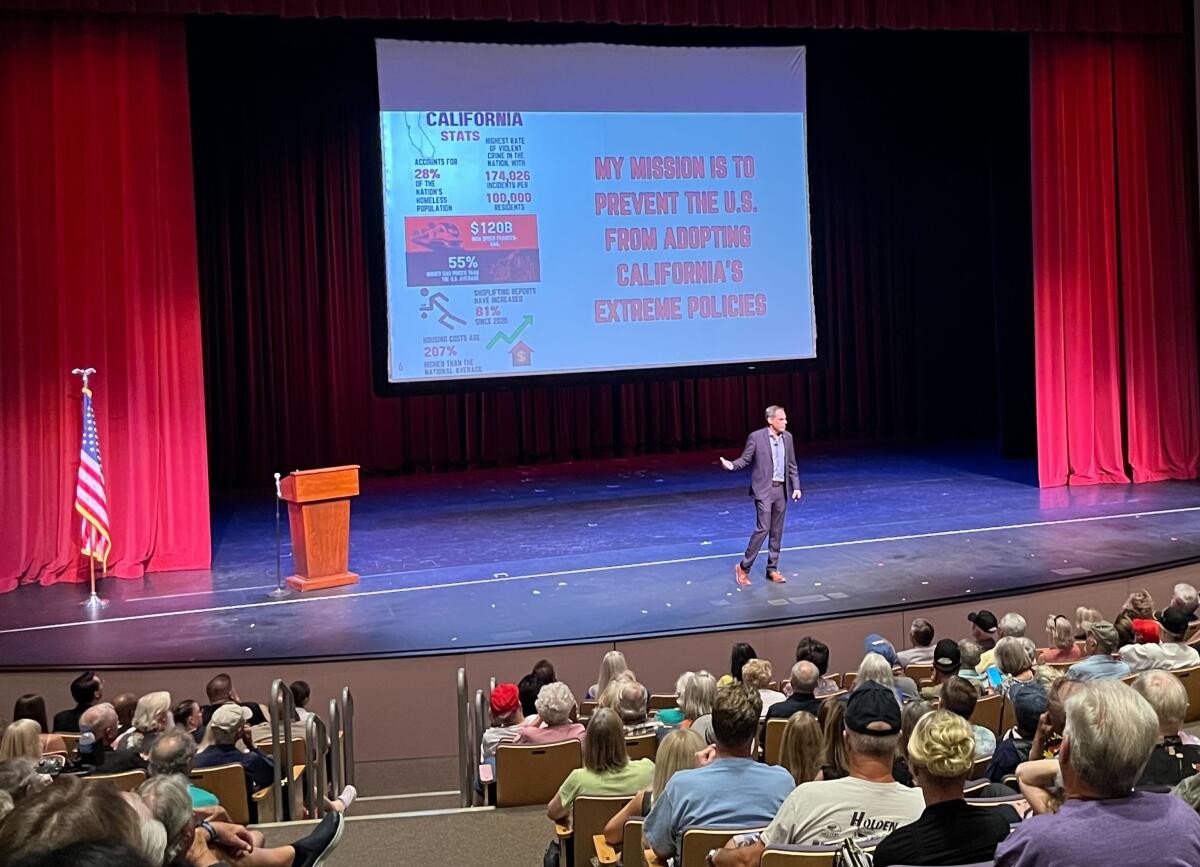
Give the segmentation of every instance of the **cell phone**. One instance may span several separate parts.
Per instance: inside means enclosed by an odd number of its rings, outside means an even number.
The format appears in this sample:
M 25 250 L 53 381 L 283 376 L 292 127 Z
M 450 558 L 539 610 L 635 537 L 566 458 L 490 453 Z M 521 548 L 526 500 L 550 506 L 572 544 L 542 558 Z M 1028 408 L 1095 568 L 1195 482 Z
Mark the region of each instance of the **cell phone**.
M 1001 674 L 996 666 L 990 666 L 984 671 L 992 688 L 995 689 L 999 689 L 1002 679 Z

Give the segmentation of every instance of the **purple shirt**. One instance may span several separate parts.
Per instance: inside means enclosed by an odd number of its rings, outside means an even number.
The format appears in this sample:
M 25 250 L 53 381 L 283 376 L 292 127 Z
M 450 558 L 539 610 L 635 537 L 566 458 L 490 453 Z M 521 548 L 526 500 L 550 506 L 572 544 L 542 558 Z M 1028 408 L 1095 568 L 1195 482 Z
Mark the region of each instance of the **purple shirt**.
M 1065 802 L 1058 814 L 1036 816 L 1022 822 L 996 850 L 995 867 L 1033 867 L 1038 864 L 1058 867 L 1095 867 L 1099 862 L 1108 867 L 1193 867 L 1200 864 L 1200 815 L 1175 795 L 1137 792 L 1126 798 L 1087 801 L 1072 799 Z M 1122 841 L 1099 852 L 1104 841 Z

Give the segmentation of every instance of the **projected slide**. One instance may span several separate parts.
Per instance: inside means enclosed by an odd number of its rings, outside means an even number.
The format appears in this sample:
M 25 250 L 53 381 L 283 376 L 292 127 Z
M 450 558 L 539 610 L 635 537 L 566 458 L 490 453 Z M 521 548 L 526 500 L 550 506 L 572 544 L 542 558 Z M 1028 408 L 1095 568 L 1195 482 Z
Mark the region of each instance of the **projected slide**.
M 490 378 L 795 359 L 814 356 L 804 111 L 795 110 L 793 65 L 782 64 L 777 48 L 759 66 L 786 69 L 773 84 L 787 110 L 721 111 L 685 98 L 657 99 L 652 111 L 628 89 L 623 100 L 605 90 L 621 83 L 592 75 L 574 86 L 561 80 L 571 55 L 545 48 L 379 42 L 388 298 L 388 379 L 393 382 Z M 517 52 L 527 61 L 506 64 L 508 81 L 489 79 L 492 95 L 482 102 L 459 65 L 463 49 Z M 678 50 L 636 49 L 641 69 L 659 74 L 697 60 Z M 460 72 L 429 87 L 429 73 L 441 68 Z M 585 46 L 626 57 L 627 47 Z M 407 77 L 419 53 L 423 77 Z M 595 54 L 573 60 L 588 68 Z

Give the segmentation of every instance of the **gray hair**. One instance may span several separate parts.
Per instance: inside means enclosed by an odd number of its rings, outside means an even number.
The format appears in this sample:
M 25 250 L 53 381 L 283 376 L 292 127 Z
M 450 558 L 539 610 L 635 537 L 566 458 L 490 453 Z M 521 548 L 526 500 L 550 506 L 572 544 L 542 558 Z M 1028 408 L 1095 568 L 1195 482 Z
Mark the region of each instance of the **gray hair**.
M 540 719 L 548 726 L 559 726 L 568 722 L 572 711 L 577 705 L 575 697 L 567 684 L 557 681 L 542 686 L 535 700 L 535 709 Z
M 161 731 L 170 719 L 170 710 L 172 702 L 171 693 L 164 691 L 158 691 L 143 695 L 138 699 L 132 719 L 132 724 L 135 731 L 129 736 L 128 745 L 131 749 L 142 745 L 146 739 L 146 735 Z
M 1014 612 L 1010 612 L 1001 617 L 998 624 L 998 631 L 1001 636 L 1023 637 L 1026 629 L 1026 621 L 1024 617 Z
M 1006 636 L 998 641 L 994 650 L 994 657 L 998 670 L 1004 674 L 1015 675 L 1031 668 L 1032 660 L 1020 638 Z
M 36 764 L 31 758 L 19 757 L 0 762 L 0 792 L 7 793 L 14 801 L 19 801 L 26 793 L 30 786 L 39 782 L 39 775 L 36 769 Z
M 649 695 L 645 686 L 636 682 L 628 682 L 621 684 L 618 692 L 616 709 L 622 722 L 627 725 L 644 721 L 648 714 L 648 701 Z
M 803 660 L 794 664 L 791 671 L 790 680 L 793 692 L 809 694 L 814 693 L 816 688 L 820 681 L 820 672 L 814 664 L 806 660 Z
M 870 681 L 881 684 L 894 690 L 895 685 L 894 676 L 891 665 L 886 658 L 877 653 L 871 652 L 866 654 L 860 664 L 855 685 Z
M 982 654 L 982 649 L 979 643 L 971 639 L 962 639 L 958 643 L 961 661 L 960 662 L 960 669 L 963 670 L 976 668 L 980 661 Z
M 190 831 L 193 819 L 193 808 L 186 777 L 178 774 L 152 776 L 138 787 L 137 794 L 151 813 L 162 825 L 166 832 L 166 844 L 161 863 L 170 864 L 189 847 L 192 841 Z
M 1172 733 L 1177 733 L 1184 723 L 1188 706 L 1188 698 L 1186 689 L 1180 680 L 1171 672 L 1160 670 L 1150 670 L 1139 674 L 1132 684 L 1133 689 L 1147 701 L 1155 712 L 1160 727 L 1170 727 Z
M 686 719 L 693 720 L 712 712 L 717 686 L 716 677 L 704 670 L 696 672 L 685 672 L 677 684 L 677 694 L 678 704 Z
M 845 729 L 848 747 L 851 753 L 882 759 L 895 757 L 900 738 L 900 734 L 883 736 L 863 734 Z
M 97 735 L 101 735 L 110 728 L 114 729 L 120 724 L 114 706 L 110 703 L 105 702 L 91 706 L 84 711 L 80 718 L 80 727 L 89 726 Z
M 1200 774 L 1194 774 L 1181 781 L 1172 791 L 1173 794 L 1180 798 L 1194 810 L 1200 812 Z
M 193 761 L 196 750 L 196 744 L 191 734 L 182 728 L 171 728 L 156 739 L 150 752 L 148 770 L 150 776 L 178 774 L 186 775 L 190 773 L 193 767 Z
M 1125 797 L 1129 794 L 1146 766 L 1158 736 L 1158 719 L 1153 708 L 1143 697 L 1119 680 L 1089 681 L 1072 692 L 1065 705 L 1064 747 L 1060 757 L 1089 789 L 1109 798 Z
M 775 417 L 778 413 L 785 410 L 782 406 L 774 405 L 769 405 L 765 411 L 765 417 L 768 422 Z
M 1190 616 L 1192 616 L 1200 605 L 1200 599 L 1194 586 L 1187 583 L 1180 583 L 1174 586 L 1172 604 L 1178 603 L 1176 606 Z

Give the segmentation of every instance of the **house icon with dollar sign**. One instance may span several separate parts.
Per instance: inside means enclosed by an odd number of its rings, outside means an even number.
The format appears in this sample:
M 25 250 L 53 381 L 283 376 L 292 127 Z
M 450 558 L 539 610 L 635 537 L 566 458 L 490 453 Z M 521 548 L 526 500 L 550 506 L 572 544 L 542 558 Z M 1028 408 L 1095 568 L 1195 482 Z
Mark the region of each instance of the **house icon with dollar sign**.
M 531 366 L 532 362 L 532 354 L 533 350 L 523 341 L 519 341 L 510 351 L 513 366 Z

